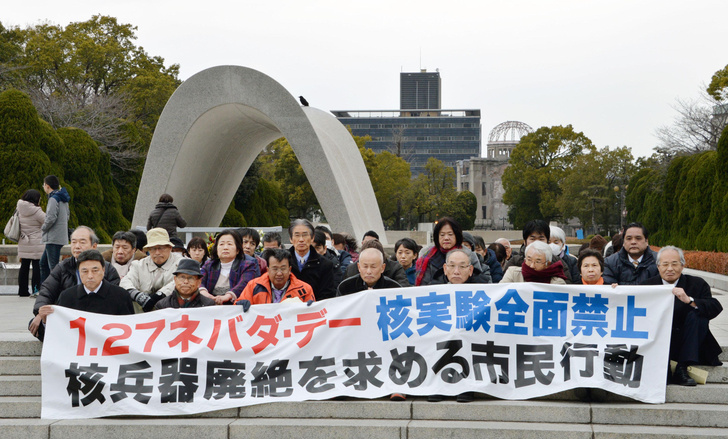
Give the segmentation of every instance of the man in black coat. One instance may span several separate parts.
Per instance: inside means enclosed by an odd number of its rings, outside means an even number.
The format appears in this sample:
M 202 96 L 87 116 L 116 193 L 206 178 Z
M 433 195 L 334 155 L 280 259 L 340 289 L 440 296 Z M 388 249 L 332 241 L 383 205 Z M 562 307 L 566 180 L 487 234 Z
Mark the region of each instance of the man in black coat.
M 99 240 L 94 231 L 86 226 L 78 226 L 71 236 L 71 250 L 72 256 L 60 262 L 42 284 L 33 309 L 34 317 L 29 324 L 29 331 L 42 341 L 44 328 L 42 327 L 39 311 L 42 306 L 56 304 L 60 295 L 64 290 L 80 284 L 77 260 L 81 253 L 87 250 L 96 249 Z M 113 285 L 118 285 L 120 281 L 118 273 L 114 267 L 104 260 L 104 280 Z
M 115 315 L 129 315 L 134 314 L 133 303 L 128 293 L 122 288 L 104 280 L 106 262 L 98 250 L 88 250 L 83 252 L 77 257 L 78 269 L 81 284 L 69 288 L 61 292 L 56 305 L 87 312 Z M 48 315 L 53 312 L 53 305 L 43 305 L 39 311 L 43 326 Z
M 342 296 L 370 289 L 400 288 L 401 286 L 394 280 L 384 275 L 385 265 L 386 267 L 384 254 L 375 248 L 365 248 L 360 254 L 359 260 L 357 262 L 359 273 L 342 281 L 337 290 L 337 296 Z
M 626 226 L 624 233 L 624 241 L 622 249 L 618 252 L 606 258 L 603 276 L 604 284 L 638 285 L 650 278 L 659 275 L 656 263 L 655 252 L 649 248 L 648 233 L 645 227 L 639 223 L 632 223 Z
M 155 310 L 167 308 L 193 308 L 216 305 L 215 300 L 200 294 L 200 288 L 203 275 L 202 274 L 199 263 L 195 260 L 185 258 L 180 260 L 174 274 L 175 289 L 170 295 L 163 298 L 154 305 Z
M 294 263 L 291 269 L 296 278 L 312 286 L 317 301 L 329 298 L 336 297 L 336 287 L 334 283 L 334 266 L 332 262 L 318 254 L 313 246 L 314 227 L 308 220 L 302 219 L 293 220 L 288 230 L 291 243 L 290 253 L 293 257 Z
M 714 319 L 723 309 L 718 300 L 712 297 L 709 285 L 701 278 L 684 274 L 685 259 L 681 249 L 671 246 L 665 246 L 657 253 L 657 266 L 660 274 L 645 281 L 642 285 L 672 285 L 675 298 L 670 349 L 670 359 L 678 362 L 673 377 L 673 382 L 682 385 L 693 386 L 697 383 L 687 374 L 687 365 L 704 364 L 714 366 L 722 364 L 718 358 L 722 350 L 709 329 L 709 320 Z

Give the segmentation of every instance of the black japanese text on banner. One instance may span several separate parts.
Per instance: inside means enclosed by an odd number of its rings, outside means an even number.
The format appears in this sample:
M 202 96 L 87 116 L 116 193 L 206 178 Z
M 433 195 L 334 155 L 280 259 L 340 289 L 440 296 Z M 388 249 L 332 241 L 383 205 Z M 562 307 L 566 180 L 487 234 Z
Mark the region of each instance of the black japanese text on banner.
M 88 313 L 57 307 L 49 317 L 42 357 L 42 418 L 84 418 L 119 415 L 171 415 L 200 412 L 277 401 L 323 400 L 343 395 L 372 399 L 398 392 L 413 395 L 454 395 L 471 390 L 506 399 L 527 399 L 579 387 L 600 388 L 646 402 L 664 403 L 673 300 L 669 287 L 562 286 L 526 283 L 489 285 L 446 285 L 386 290 L 374 290 L 311 304 L 286 303 L 254 306 L 245 314 L 240 306 L 219 306 L 186 310 L 171 309 L 130 316 L 113 316 Z

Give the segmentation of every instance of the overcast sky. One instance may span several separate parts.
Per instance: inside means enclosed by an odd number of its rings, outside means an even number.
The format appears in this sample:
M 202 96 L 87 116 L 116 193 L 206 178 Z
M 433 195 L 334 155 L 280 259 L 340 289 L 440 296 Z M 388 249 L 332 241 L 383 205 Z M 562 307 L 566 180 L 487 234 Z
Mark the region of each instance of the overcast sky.
M 655 128 L 671 123 L 676 113 L 672 108 L 675 98 L 695 98 L 716 70 L 728 65 L 728 0 L 595 1 L 577 0 L 369 1 L 315 0 L 228 1 L 218 0 L 124 0 L 6 1 L 0 12 L 0 20 L 6 26 L 25 26 L 47 21 L 65 26 L 71 21 L 85 21 L 95 14 L 110 15 L 137 27 L 138 44 L 149 53 L 181 65 L 181 80 L 209 67 L 228 64 L 252 67 L 274 78 L 295 96 L 304 95 L 313 107 L 328 110 L 398 109 L 399 103 L 399 71 L 440 70 L 442 81 L 442 106 L 449 109 L 481 109 L 484 144 L 491 129 L 502 121 L 519 120 L 533 127 L 573 124 L 598 146 L 630 146 L 635 157 L 650 155 L 656 143 Z

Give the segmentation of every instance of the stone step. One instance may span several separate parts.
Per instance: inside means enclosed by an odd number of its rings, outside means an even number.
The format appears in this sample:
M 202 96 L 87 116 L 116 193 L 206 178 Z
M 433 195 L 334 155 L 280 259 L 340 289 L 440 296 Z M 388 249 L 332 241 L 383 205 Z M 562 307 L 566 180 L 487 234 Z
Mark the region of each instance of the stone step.
M 15 376 L 0 376 L 0 396 L 41 396 L 41 377 L 37 375 L 27 376 L 29 375 L 17 375 Z
M 594 439 L 684 439 L 688 438 L 725 439 L 728 435 L 728 429 L 720 428 L 669 427 L 639 426 L 627 425 L 593 425 Z
M 40 418 L 41 414 L 41 396 L 0 396 L 0 416 L 3 418 Z
M 22 333 L 15 333 L 3 334 L 0 340 L 0 357 L 11 356 L 33 356 L 40 357 L 42 350 L 42 343 L 40 342 L 27 331 Z M 30 313 L 27 319 L 29 323 L 32 316 Z
M 40 367 L 40 358 L 36 356 L 19 356 L 17 357 L 0 357 L 0 376 L 9 375 L 40 375 L 41 372 Z
M 677 403 L 655 404 L 625 403 L 591 403 L 592 423 L 597 424 L 621 424 L 667 426 L 683 426 L 719 428 L 728 428 L 728 406 L 716 404 L 687 404 Z

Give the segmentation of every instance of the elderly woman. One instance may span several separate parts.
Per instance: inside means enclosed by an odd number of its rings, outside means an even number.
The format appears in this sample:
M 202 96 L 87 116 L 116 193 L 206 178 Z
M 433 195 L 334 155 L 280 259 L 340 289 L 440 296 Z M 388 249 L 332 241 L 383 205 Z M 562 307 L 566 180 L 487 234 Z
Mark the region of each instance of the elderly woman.
M 434 245 L 422 249 L 416 264 L 416 272 L 415 285 L 417 286 L 430 284 L 438 270 L 442 269 L 445 262 L 447 253 L 451 250 L 462 248 L 463 238 L 463 231 L 459 224 L 453 219 L 448 217 L 444 217 L 439 220 L 433 231 L 434 241 Z M 474 268 L 479 268 L 481 272 L 474 281 L 474 283 L 491 283 L 491 277 L 489 268 L 487 264 L 481 265 L 476 254 L 471 252 L 471 262 Z
M 201 287 L 208 291 L 201 291 L 202 294 L 214 299 L 217 304 L 232 304 L 240 295 L 248 282 L 260 276 L 260 271 L 256 260 L 244 253 L 242 239 L 238 233 L 231 229 L 225 229 L 217 235 L 212 251 L 211 259 L 202 266 L 202 280 Z
M 502 283 L 528 282 L 560 284 L 565 284 L 566 276 L 563 271 L 563 264 L 560 260 L 554 263 L 551 262 L 553 257 L 551 249 L 549 245 L 541 241 L 535 241 L 526 247 L 524 261 L 521 267 L 512 266 L 508 268 L 501 282 Z
M 580 252 L 578 260 L 578 265 L 581 275 L 581 280 L 584 285 L 603 285 L 604 281 L 602 276 L 604 269 L 604 259 L 600 251 L 588 248 Z
M 560 228 L 556 226 L 550 226 L 550 235 L 549 244 L 553 254 L 561 260 L 563 264 L 567 266 L 567 282 L 575 284 L 581 283 L 580 273 L 578 269 L 577 258 L 569 254 L 568 249 L 565 243 L 565 232 Z
M 42 235 L 41 228 L 45 220 L 45 214 L 39 204 L 41 196 L 39 191 L 32 189 L 28 189 L 17 202 L 21 233 L 17 248 L 19 258 L 21 262 L 18 278 L 18 296 L 27 297 L 31 295 L 36 295 L 40 288 L 40 260 L 45 248 L 41 240 Z M 31 289 L 29 292 L 28 280 L 31 264 L 32 266 L 32 280 Z

